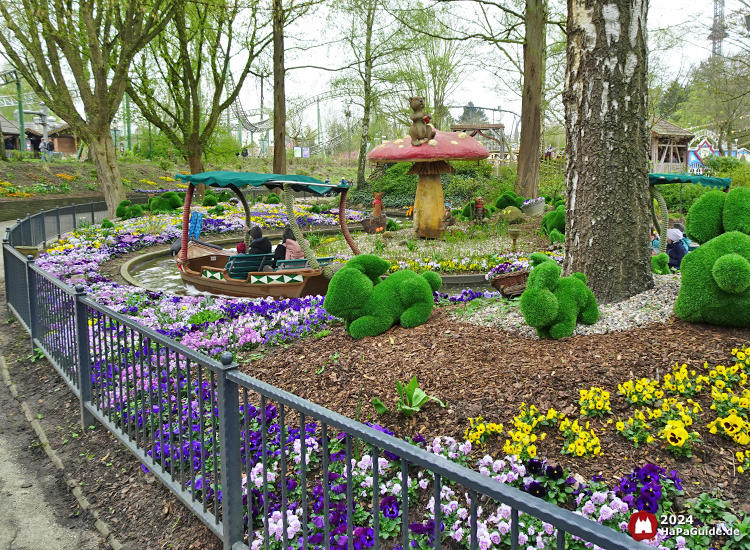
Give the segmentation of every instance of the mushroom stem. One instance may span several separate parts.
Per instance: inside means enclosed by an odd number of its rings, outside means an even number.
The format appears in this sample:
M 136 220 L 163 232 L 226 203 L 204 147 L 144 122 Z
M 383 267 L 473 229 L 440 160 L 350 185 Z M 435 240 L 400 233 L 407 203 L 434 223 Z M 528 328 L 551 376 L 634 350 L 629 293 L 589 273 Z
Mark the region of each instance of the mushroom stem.
M 441 181 L 440 174 L 426 174 L 422 173 L 419 177 L 414 206 L 414 228 L 418 236 L 425 238 L 440 238 L 442 231 L 442 222 L 445 212 L 444 199 Z

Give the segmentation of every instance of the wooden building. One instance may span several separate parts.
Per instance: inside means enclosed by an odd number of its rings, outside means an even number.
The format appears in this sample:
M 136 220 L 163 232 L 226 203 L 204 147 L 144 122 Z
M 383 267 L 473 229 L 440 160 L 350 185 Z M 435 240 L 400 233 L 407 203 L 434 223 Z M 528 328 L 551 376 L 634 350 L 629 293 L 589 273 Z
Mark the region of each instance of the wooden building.
M 694 138 L 693 134 L 663 119 L 656 119 L 651 128 L 651 134 L 649 154 L 651 173 L 683 173 L 688 171 L 688 144 Z
M 65 156 L 76 155 L 81 143 L 81 138 L 71 133 L 70 128 L 66 123 L 65 125 L 58 127 L 53 130 L 49 130 L 48 134 L 50 138 L 52 138 L 55 145 L 55 152 L 61 153 Z

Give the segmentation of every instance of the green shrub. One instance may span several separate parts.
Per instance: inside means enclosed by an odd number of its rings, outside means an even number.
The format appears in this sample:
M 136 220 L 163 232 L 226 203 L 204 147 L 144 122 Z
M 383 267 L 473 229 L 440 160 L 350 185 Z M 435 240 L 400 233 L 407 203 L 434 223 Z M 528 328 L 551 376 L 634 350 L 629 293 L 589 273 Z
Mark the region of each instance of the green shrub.
M 178 192 L 176 193 L 182 200 L 184 205 L 184 200 L 186 199 L 187 193 L 185 192 Z
M 124 219 L 126 215 L 128 209 L 131 204 L 131 201 L 127 200 L 123 200 L 117 207 L 115 212 L 116 216 L 122 219 Z
M 739 187 L 750 187 L 750 162 L 743 162 L 738 166 L 730 173 L 726 175 L 731 178 L 732 180 L 731 186 L 734 188 Z
M 472 213 L 474 202 L 470 202 L 465 205 L 461 211 L 461 213 L 465 218 L 469 219 L 472 217 Z
M 564 234 L 565 230 L 565 207 L 564 204 L 558 206 L 555 210 L 548 212 L 543 218 L 541 224 L 541 228 L 545 235 L 550 235 L 552 231 L 556 229 L 560 233 Z
M 344 320 L 347 332 L 355 339 L 382 334 L 397 322 L 406 328 L 411 328 L 425 323 L 430 316 L 434 302 L 433 291 L 438 290 L 442 282 L 440 276 L 433 272 L 429 272 L 419 275 L 410 270 L 399 270 L 381 282 L 380 276 L 390 270 L 390 263 L 375 255 L 362 254 L 353 258 L 332 277 L 323 305 L 327 312 Z
M 723 227 L 725 232 L 734 231 L 739 231 L 746 234 L 750 234 L 750 189 L 739 187 L 731 190 L 726 196 L 722 217 Z
M 391 195 L 395 197 L 406 196 L 411 198 L 412 204 L 415 196 L 418 180 L 418 176 L 413 174 L 407 175 L 406 173 L 411 167 L 409 163 L 399 163 L 387 169 L 384 175 L 372 184 L 372 192 L 384 192 L 384 200 Z M 368 202 L 372 201 L 372 194 Z
M 500 211 L 498 217 L 502 220 L 510 224 L 523 222 L 526 218 L 521 210 L 514 206 L 509 206 Z
M 225 211 L 225 207 L 219 204 L 212 208 L 207 211 L 208 214 L 214 216 L 221 216 Z
M 581 273 L 574 273 L 567 277 L 561 277 L 561 268 L 556 262 L 540 254 L 532 254 L 530 258 L 535 266 L 529 275 L 526 289 L 521 297 L 519 308 L 529 326 L 536 328 L 539 337 L 557 339 L 573 335 L 577 321 L 587 324 L 594 324 L 599 318 L 598 306 L 592 291 L 586 285 L 586 277 Z
M 731 173 L 741 168 L 746 162 L 736 157 L 728 156 L 721 156 L 714 154 L 704 161 L 704 164 L 706 168 L 705 175 L 719 177 L 731 177 Z
M 113 223 L 108 219 L 106 219 L 106 218 L 102 220 L 101 227 L 104 228 L 113 228 L 115 227 Z
M 564 243 L 565 239 L 565 235 L 556 228 L 553 228 L 549 234 L 550 240 L 550 244 L 560 243 Z
M 463 210 L 461 209 L 452 209 L 451 211 L 451 215 L 454 216 L 464 215 L 463 214 Z
M 128 209 L 127 216 L 128 219 L 137 218 L 141 217 L 143 214 L 143 210 L 141 205 L 133 205 Z
M 688 213 L 686 219 L 686 232 L 689 238 L 701 244 L 703 244 L 723 233 L 724 229 L 722 221 L 723 216 L 724 204 L 728 195 L 720 191 L 711 191 L 704 194 L 695 201 Z
M 667 275 L 671 273 L 669 266 L 668 267 L 669 257 L 667 253 L 662 253 L 651 257 L 652 273 Z
M 698 249 L 686 255 L 681 262 L 681 286 L 674 310 L 676 315 L 682 320 L 690 322 L 701 322 L 726 326 L 750 327 L 750 263 L 750 236 L 734 231 L 722 234 L 701 245 Z
M 165 200 L 162 196 L 149 199 L 148 205 L 148 209 L 153 212 L 167 212 L 173 210 L 168 200 Z
M 228 201 L 232 198 L 232 194 L 230 191 L 226 190 L 222 190 L 217 199 L 219 203 Z
M 503 210 L 509 206 L 518 207 L 516 203 L 517 195 L 512 191 L 506 191 L 497 199 L 494 205 L 498 210 Z
M 706 193 L 711 191 L 711 187 L 706 187 L 700 184 L 695 184 L 690 183 L 686 184 L 682 184 L 682 208 L 683 212 L 687 212 L 698 198 Z M 667 207 L 670 212 L 678 212 L 680 208 L 680 184 L 667 184 L 656 186 L 657 190 L 663 195 Z
M 272 192 L 267 196 L 266 201 L 267 204 L 280 204 L 280 199 L 278 195 L 277 194 Z
M 320 206 L 316 204 L 311 207 L 310 211 L 317 214 L 321 213 L 322 210 Z
M 217 198 L 215 195 L 211 194 L 212 195 L 206 194 L 202 202 L 202 206 L 207 207 L 213 207 L 217 205 L 218 203 Z
M 386 230 L 391 231 L 397 231 L 401 229 L 400 225 L 396 221 L 392 219 L 388 219 L 386 225 Z

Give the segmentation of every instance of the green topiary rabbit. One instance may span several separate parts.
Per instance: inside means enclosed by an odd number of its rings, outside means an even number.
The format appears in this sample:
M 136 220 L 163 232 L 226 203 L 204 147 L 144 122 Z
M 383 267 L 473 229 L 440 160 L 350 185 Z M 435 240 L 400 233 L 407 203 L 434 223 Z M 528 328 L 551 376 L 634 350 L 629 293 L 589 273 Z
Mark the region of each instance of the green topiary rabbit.
M 529 258 L 534 266 L 528 278 L 527 287 L 520 299 L 520 310 L 528 324 L 536 329 L 540 338 L 549 338 L 558 339 L 572 335 L 579 320 L 585 324 L 594 324 L 599 318 L 598 306 L 593 293 L 586 285 L 586 276 L 581 273 L 574 273 L 567 277 L 561 277 L 561 267 L 544 254 L 534 253 Z
M 542 230 L 546 235 L 550 235 L 553 229 L 557 229 L 560 233 L 564 234 L 565 230 L 565 207 L 564 204 L 556 207 L 556 209 L 547 213 L 542 219 L 541 226 Z
M 652 272 L 658 274 L 669 275 L 671 271 L 668 265 L 669 257 L 667 253 L 662 253 L 651 257 Z
M 407 329 L 426 323 L 434 305 L 433 292 L 439 289 L 442 282 L 440 276 L 433 272 L 425 272 L 421 276 L 410 270 L 399 270 L 383 280 L 379 277 L 390 269 L 390 263 L 375 255 L 361 254 L 349 260 L 345 266 L 335 273 L 329 284 L 323 306 L 328 313 L 344 319 L 347 332 L 355 339 L 382 334 L 397 322 Z

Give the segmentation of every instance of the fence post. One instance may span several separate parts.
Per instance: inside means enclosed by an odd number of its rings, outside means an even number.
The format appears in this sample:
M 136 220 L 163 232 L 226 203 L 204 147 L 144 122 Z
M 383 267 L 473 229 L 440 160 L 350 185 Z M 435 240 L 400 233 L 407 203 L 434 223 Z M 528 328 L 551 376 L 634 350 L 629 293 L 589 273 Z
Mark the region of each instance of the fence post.
M 44 213 L 44 209 L 40 209 L 40 213 L 42 224 L 42 240 L 43 250 L 46 250 L 47 246 L 46 222 L 46 219 Z
M 239 391 L 237 383 L 228 379 L 227 374 L 237 369 L 238 365 L 233 362 L 233 354 L 225 351 L 220 358 L 222 365 L 221 369 L 217 371 L 217 391 L 219 418 L 219 436 L 221 440 L 221 478 L 222 496 L 223 546 L 225 550 L 230 550 L 234 543 L 244 541 L 244 523 L 242 502 L 241 464 L 240 441 L 239 408 Z
M 73 222 L 73 229 L 74 231 L 77 229 L 76 210 L 76 206 L 74 202 L 72 205 L 73 214 L 72 212 Z
M 27 215 L 23 222 L 24 224 L 22 227 L 22 246 L 36 246 L 32 241 L 31 218 L 29 212 Z
M 78 365 L 78 383 L 80 394 L 80 404 L 82 428 L 85 430 L 90 426 L 94 425 L 95 418 L 86 405 L 91 405 L 92 393 L 92 387 L 89 348 L 89 332 L 87 306 L 81 301 L 86 294 L 82 285 L 75 286 L 75 309 L 76 331 L 76 341 Z
M 35 348 L 34 339 L 38 337 L 37 330 L 37 314 L 36 310 L 38 293 L 37 292 L 37 273 L 31 268 L 34 263 L 34 257 L 28 254 L 26 267 L 27 269 L 27 293 L 29 309 L 29 327 L 31 339 L 31 346 L 32 354 Z
M 61 236 L 61 227 L 60 212 L 60 208 L 58 204 L 56 207 L 56 217 L 57 233 L 57 237 L 58 241 L 60 240 Z

